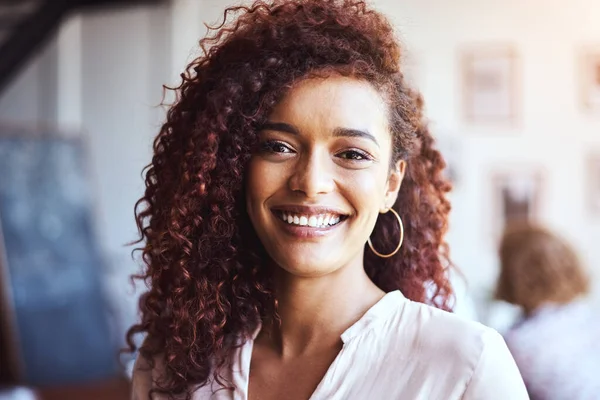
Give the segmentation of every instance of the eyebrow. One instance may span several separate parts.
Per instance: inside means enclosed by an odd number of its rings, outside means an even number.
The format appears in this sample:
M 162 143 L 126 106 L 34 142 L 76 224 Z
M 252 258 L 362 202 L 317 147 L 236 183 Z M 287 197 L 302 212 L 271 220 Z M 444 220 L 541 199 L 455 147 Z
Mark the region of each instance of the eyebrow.
M 260 130 L 270 130 L 275 131 L 284 132 L 296 135 L 299 135 L 299 131 L 296 128 L 289 124 L 280 122 L 265 122 L 267 123 L 263 124 Z
M 363 138 L 373 141 L 379 148 L 379 144 L 376 139 L 372 134 L 365 130 L 354 129 L 346 128 L 336 128 L 333 133 L 333 136 L 338 137 L 356 137 Z M 261 126 L 261 130 L 269 130 L 282 132 L 289 133 L 295 135 L 299 135 L 299 131 L 293 126 L 289 124 L 280 122 L 267 122 Z
M 358 137 L 367 139 L 373 141 L 379 148 L 379 145 L 376 139 L 372 134 L 367 131 L 360 130 L 356 129 L 342 128 L 336 128 L 334 131 L 334 136 L 339 137 Z

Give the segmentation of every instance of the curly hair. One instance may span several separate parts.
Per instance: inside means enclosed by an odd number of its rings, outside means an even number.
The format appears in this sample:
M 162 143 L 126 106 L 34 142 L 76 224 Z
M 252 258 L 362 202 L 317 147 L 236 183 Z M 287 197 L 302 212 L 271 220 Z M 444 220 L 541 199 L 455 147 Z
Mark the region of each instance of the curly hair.
M 272 109 L 294 83 L 311 75 L 332 72 L 368 81 L 382 93 L 388 105 L 393 145 L 393 161 L 407 160 L 407 171 L 394 208 L 404 219 L 405 239 L 400 254 L 387 260 L 366 252 L 364 263 L 367 274 L 378 287 L 387 292 L 400 289 L 407 298 L 449 310 L 452 293 L 447 271 L 451 265 L 444 237 L 450 208 L 446 195 L 451 186 L 443 175 L 445 164 L 423 119 L 423 103 L 420 95 L 409 87 L 400 70 L 401 50 L 389 20 L 359 0 L 275 0 L 256 2 L 252 5 L 227 8 L 222 25 L 212 28 L 213 33 L 200 41 L 202 55 L 189 64 L 176 91 L 177 99 L 168 112 L 166 120 L 154 142 L 152 163 L 145 168 L 146 191 L 135 207 L 145 271 L 134 278 L 143 279 L 150 288 L 140 299 L 141 321 L 129 330 L 127 337 L 131 351 L 135 351 L 133 335 L 146 332 L 146 338 L 138 352 L 154 366 L 153 359 L 159 356 L 164 364 L 164 377 L 153 391 L 172 395 L 187 393 L 189 399 L 191 385 L 203 386 L 212 378 L 221 383 L 218 372 L 241 339 L 252 334 L 261 320 L 276 315 L 275 300 L 269 273 L 264 266 L 268 257 L 251 224 L 245 208 L 244 172 L 257 142 L 257 133 Z M 381 251 L 394 248 L 400 231 L 394 219 L 379 220 L 371 237 L 374 245 Z M 436 290 L 427 298 L 428 287 Z
M 499 252 L 501 268 L 496 291 L 496 298 L 522 307 L 525 313 L 529 314 L 545 303 L 550 302 L 561 304 L 568 303 L 589 291 L 589 279 L 580 262 L 575 252 L 566 241 L 543 227 L 528 222 L 518 221 L 506 226 L 499 248 Z

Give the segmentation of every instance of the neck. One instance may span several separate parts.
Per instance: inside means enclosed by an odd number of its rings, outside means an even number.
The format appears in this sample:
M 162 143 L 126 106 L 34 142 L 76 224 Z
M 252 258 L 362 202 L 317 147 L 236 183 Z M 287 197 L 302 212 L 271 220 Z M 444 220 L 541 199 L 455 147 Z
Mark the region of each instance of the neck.
M 288 273 L 279 267 L 275 267 L 275 292 L 278 304 L 278 314 L 281 321 L 268 323 L 265 330 L 271 343 L 280 353 L 282 357 L 299 355 L 308 353 L 317 352 L 325 347 L 341 345 L 341 334 L 362 317 L 364 313 L 386 294 L 374 284 L 366 274 L 361 263 L 357 265 L 349 265 L 325 276 L 306 278 L 298 277 Z

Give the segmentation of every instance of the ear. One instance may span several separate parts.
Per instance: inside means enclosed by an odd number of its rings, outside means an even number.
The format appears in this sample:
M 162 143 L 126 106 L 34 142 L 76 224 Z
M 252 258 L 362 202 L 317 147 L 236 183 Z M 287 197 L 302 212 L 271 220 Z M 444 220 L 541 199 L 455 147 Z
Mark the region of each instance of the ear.
M 397 199 L 398 193 L 405 174 L 406 168 L 406 161 L 400 160 L 395 163 L 390 172 L 386 186 L 386 192 L 384 198 L 384 203 L 380 211 L 381 213 L 385 213 L 393 206 Z

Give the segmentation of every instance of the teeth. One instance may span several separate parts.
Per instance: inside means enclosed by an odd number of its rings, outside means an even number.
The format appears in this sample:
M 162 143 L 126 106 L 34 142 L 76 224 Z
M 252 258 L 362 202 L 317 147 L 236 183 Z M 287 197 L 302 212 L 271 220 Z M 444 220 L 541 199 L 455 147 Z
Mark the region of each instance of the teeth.
M 326 227 L 335 225 L 340 222 L 340 216 L 338 215 L 325 214 L 319 215 L 295 215 L 285 212 L 284 212 L 279 215 L 283 221 L 294 225 L 316 227 Z

